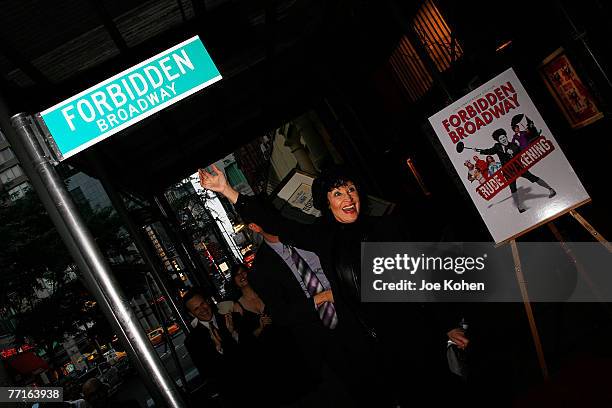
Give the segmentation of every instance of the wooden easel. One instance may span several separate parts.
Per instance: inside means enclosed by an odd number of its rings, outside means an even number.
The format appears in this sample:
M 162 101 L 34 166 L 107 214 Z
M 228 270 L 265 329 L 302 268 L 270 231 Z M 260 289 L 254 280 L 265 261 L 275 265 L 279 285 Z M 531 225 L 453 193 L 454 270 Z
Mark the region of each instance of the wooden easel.
M 605 311 L 612 319 L 612 310 L 609 306 L 603 299 L 599 290 L 593 283 L 589 275 L 582 265 L 578 260 L 569 246 L 565 242 L 564 238 L 554 224 L 551 222 L 547 225 L 559 243 L 566 256 L 570 260 L 585 282 L 591 291 L 605 310 Z M 610 250 L 610 245 L 606 240 L 601 243 L 604 244 L 607 249 Z M 597 234 L 600 238 L 601 235 Z
M 583 217 L 578 213 L 576 209 L 581 206 L 590 202 L 590 197 L 563 212 L 543 221 L 495 246 L 498 247 L 509 241 L 511 247 L 515 270 L 516 277 L 520 290 L 536 352 L 542 374 L 545 381 L 549 380 L 549 374 L 543 350 L 541 339 L 538 331 L 528 293 L 527 286 L 527 282 L 524 277 L 517 245 L 516 244 L 516 238 L 544 224 L 547 224 L 552 233 L 559 242 L 564 252 L 571 260 L 595 296 L 599 299 L 601 299 L 599 292 L 582 266 L 578 261 L 571 250 L 565 243 L 561 234 L 553 223 L 554 220 L 568 213 L 579 222 L 581 226 L 606 248 L 610 252 L 612 252 L 612 245 Z M 411 159 L 407 159 L 406 162 L 426 197 L 432 195 L 425 186 Z
M 407 157 L 406 162 L 407 164 L 414 177 L 422 191 L 425 196 L 426 197 L 432 196 L 431 195 L 431 193 L 427 188 L 420 174 L 416 168 L 412 159 Z
M 577 212 L 575 209 L 569 211 L 570 215 L 575 219 L 597 240 L 609 251 L 607 252 L 612 252 L 612 244 L 605 239 L 600 233 Z
M 527 283 L 523 275 L 518 248 L 516 244 L 515 237 L 509 241 L 512 251 L 515 269 L 515 273 L 520 290 L 535 347 L 538 360 L 543 377 L 546 381 L 550 379 L 541 341 L 538 331 L 530 301 L 527 288 Z M 566 255 L 571 259 L 575 266 L 595 295 L 600 298 L 598 291 L 591 281 L 588 275 L 582 266 L 577 260 L 571 250 L 565 243 L 563 238 L 557 228 L 552 223 L 553 220 L 548 220 L 547 225 L 555 237 L 559 242 Z M 610 252 L 612 252 L 612 245 L 589 223 L 577 212 L 575 208 L 568 211 L 584 228 Z
M 533 315 L 533 311 L 530 302 L 525 279 L 523 274 L 516 241 L 514 239 L 510 241 L 515 268 L 515 272 L 521 293 L 532 336 L 535 346 L 539 364 L 544 378 L 547 382 L 549 378 L 548 370 L 544 355 L 541 341 L 535 320 Z

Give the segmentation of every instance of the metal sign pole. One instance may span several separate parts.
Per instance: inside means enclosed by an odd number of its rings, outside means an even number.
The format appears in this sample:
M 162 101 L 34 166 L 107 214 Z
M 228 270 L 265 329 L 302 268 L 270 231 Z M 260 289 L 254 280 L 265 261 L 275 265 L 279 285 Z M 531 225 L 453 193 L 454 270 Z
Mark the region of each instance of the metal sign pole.
M 160 288 L 167 299 L 177 321 L 186 335 L 190 333 L 191 327 L 184 319 L 175 297 L 175 293 L 171 293 L 162 277 L 164 272 L 159 266 L 158 260 L 150 248 L 150 244 L 144 239 L 143 230 L 131 218 L 129 212 L 123 199 L 109 178 L 108 174 L 101 161 L 95 152 L 90 152 L 85 158 L 93 164 L 96 172 L 94 176 L 98 177 L 113 206 L 121 218 L 128 230 L 132 239 L 144 261 L 150 266 L 153 278 L 156 283 Z
M 50 160 L 44 153 L 36 138 L 32 123 L 26 114 L 15 115 L 10 121 L 7 107 L 4 100 L 0 96 L 0 125 L 7 137 L 58 231 L 83 275 L 90 289 L 119 337 L 137 363 L 142 379 L 149 379 L 154 386 L 150 391 L 159 405 L 177 408 L 186 406 L 175 384 L 166 371 L 161 361 L 143 330 L 114 277 L 107 262 L 80 216 L 76 207 Z

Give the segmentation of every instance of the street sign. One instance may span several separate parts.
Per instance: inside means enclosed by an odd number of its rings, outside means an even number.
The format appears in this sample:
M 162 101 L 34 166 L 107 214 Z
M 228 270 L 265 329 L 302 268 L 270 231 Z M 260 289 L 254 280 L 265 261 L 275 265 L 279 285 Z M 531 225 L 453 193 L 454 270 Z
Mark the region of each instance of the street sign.
M 198 36 L 195 36 L 120 73 L 46 110 L 41 115 L 61 155 L 58 159 L 63 160 L 80 152 L 122 130 L 218 81 L 222 78 L 219 72 Z

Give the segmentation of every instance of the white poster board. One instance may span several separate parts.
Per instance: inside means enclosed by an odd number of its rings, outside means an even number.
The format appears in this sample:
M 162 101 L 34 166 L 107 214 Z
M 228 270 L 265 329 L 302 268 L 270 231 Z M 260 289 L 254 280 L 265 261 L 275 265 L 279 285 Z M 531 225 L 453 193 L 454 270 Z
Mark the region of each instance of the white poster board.
M 312 194 L 312 184 L 314 180 L 313 176 L 297 171 L 295 171 L 293 175 L 282 188 L 278 193 L 277 196 L 296 208 L 309 215 L 317 217 L 321 215 L 320 211 L 314 208 Z
M 509 69 L 430 117 L 429 121 L 496 243 L 507 241 L 560 215 L 590 200 L 589 196 L 524 88 L 513 70 Z

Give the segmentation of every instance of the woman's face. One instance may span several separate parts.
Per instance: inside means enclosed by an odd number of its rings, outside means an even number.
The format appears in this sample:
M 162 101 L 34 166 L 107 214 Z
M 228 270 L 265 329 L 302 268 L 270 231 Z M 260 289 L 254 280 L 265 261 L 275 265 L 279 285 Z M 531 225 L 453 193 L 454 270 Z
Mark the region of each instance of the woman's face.
M 234 282 L 237 286 L 238 288 L 242 288 L 248 285 L 247 272 L 246 270 L 241 268 L 234 278 Z
M 350 180 L 346 185 L 340 186 L 331 190 L 327 194 L 328 201 L 330 209 L 337 222 L 344 223 L 351 223 L 356 221 L 359 215 L 360 209 L 360 202 L 359 195 L 355 186 Z

